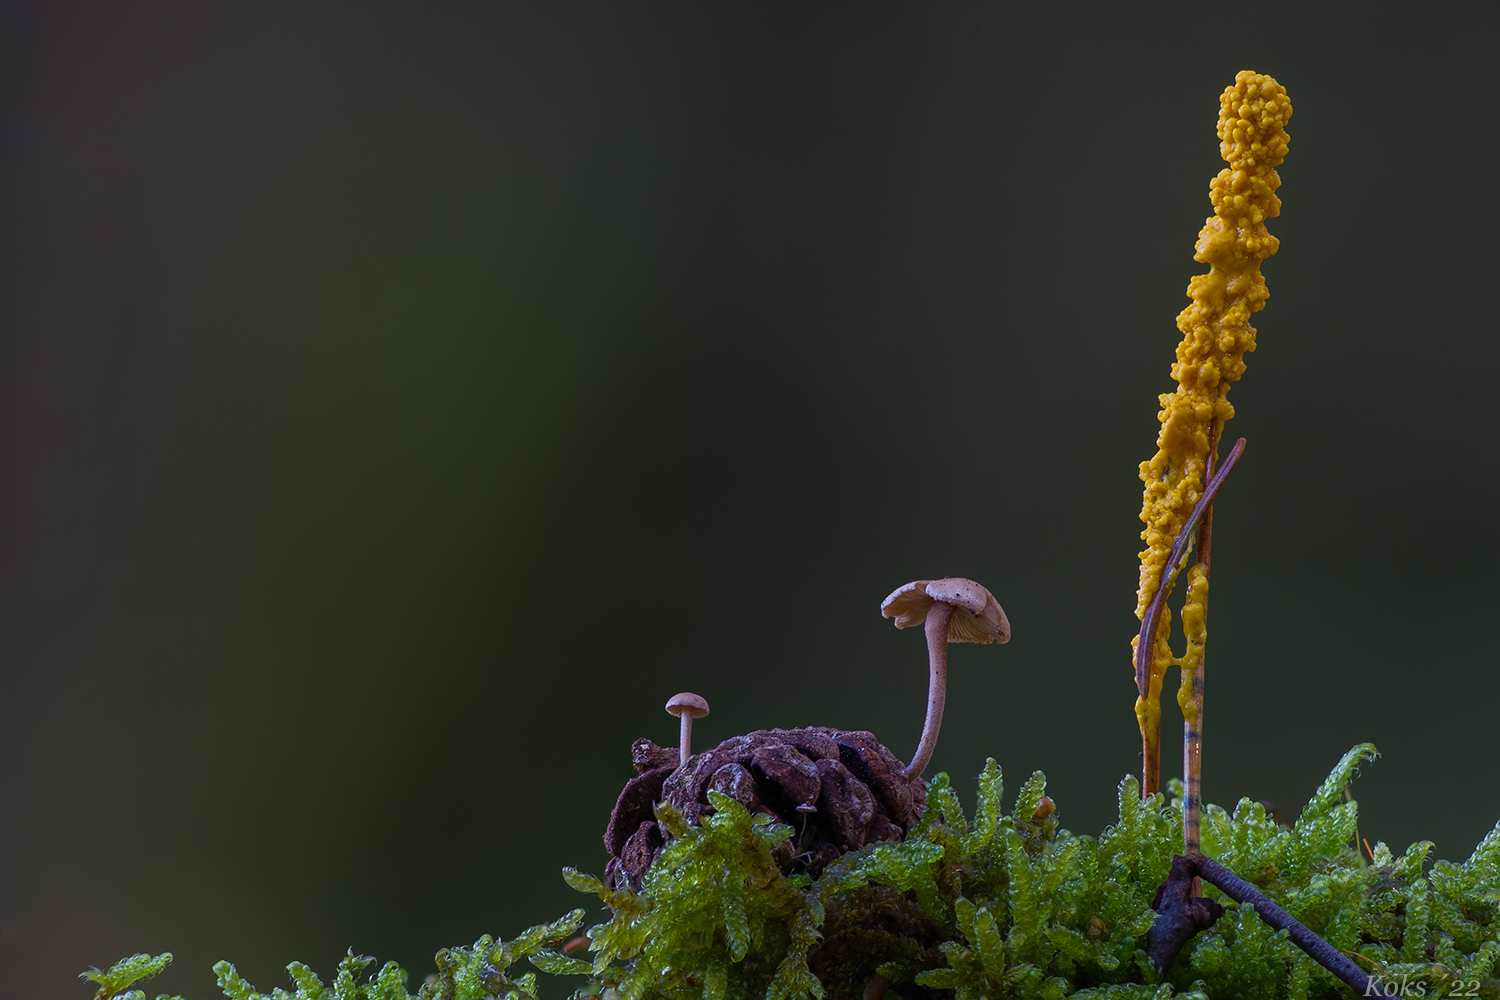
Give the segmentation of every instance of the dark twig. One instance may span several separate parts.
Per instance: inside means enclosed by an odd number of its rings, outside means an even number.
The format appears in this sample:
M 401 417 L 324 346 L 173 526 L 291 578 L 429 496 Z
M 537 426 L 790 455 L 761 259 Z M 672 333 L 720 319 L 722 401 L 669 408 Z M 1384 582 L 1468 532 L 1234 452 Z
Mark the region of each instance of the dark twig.
M 1289 939 L 1322 966 L 1356 991 L 1357 996 L 1386 996 L 1383 985 L 1313 931 L 1298 921 L 1253 886 L 1213 859 L 1198 853 L 1187 856 L 1174 856 L 1171 874 L 1158 891 L 1156 908 L 1161 913 L 1148 935 L 1148 953 L 1161 972 L 1165 972 L 1188 939 L 1208 925 L 1197 926 L 1203 917 L 1192 905 L 1209 901 L 1193 899 L 1189 896 L 1192 877 L 1196 875 L 1215 886 L 1236 902 L 1250 905 L 1271 928 L 1287 931 Z
M 1180 564 L 1194 540 L 1200 523 L 1237 462 L 1245 447 L 1245 438 L 1240 438 L 1215 472 L 1176 539 L 1162 570 L 1156 591 L 1143 616 L 1135 654 L 1135 674 L 1140 697 L 1147 697 L 1149 689 L 1150 667 L 1155 647 L 1155 638 L 1163 608 L 1176 578 Z M 1145 762 L 1142 784 L 1143 798 L 1159 787 L 1159 758 L 1154 769 L 1150 760 Z
M 1159 915 L 1148 932 L 1144 950 L 1163 975 L 1184 946 L 1196 934 L 1211 927 L 1223 913 L 1222 906 L 1216 902 L 1202 898 L 1194 892 L 1196 886 L 1195 867 L 1191 856 L 1174 855 L 1170 875 L 1159 888 L 1152 905 Z
M 1361 996 L 1370 995 L 1371 977 L 1344 955 L 1265 896 L 1257 889 L 1214 860 L 1198 853 L 1195 857 L 1198 874 L 1237 902 L 1252 905 L 1262 920 L 1277 930 L 1287 929 L 1289 939 L 1317 962 L 1355 990 Z

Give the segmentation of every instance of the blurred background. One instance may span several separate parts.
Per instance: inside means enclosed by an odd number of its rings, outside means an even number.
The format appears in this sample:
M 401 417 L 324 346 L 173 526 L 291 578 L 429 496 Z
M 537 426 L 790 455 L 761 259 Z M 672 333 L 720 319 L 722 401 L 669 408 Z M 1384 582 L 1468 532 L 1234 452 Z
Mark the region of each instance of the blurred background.
M 1232 398 L 1249 449 L 1218 506 L 1207 686 L 1206 796 L 1271 799 L 1294 815 L 1345 749 L 1368 739 L 1386 755 L 1356 782 L 1362 836 L 1461 860 L 1500 816 L 1494 757 L 1497 454 L 1491 435 L 1496 362 L 1495 8 L 1359 5 L 956 5 L 191 3 L 16 5 L 0 38 L 0 457 L 0 966 L 9 996 L 88 997 L 76 973 L 135 951 L 173 950 L 178 962 L 148 990 L 217 996 L 209 966 L 224 957 L 267 992 L 296 958 L 327 974 L 347 947 L 404 963 L 419 983 L 436 948 L 521 929 L 587 903 L 558 877 L 563 865 L 603 871 L 601 833 L 637 736 L 674 740 L 665 698 L 688 688 L 712 701 L 701 744 L 760 727 L 818 724 L 872 730 L 904 758 L 917 743 L 927 683 L 923 639 L 880 618 L 880 599 L 914 577 L 968 575 L 994 589 L 1016 628 L 1011 645 L 954 650 L 948 717 L 931 771 L 951 771 L 967 799 L 987 755 L 1002 763 L 1010 789 L 1041 768 L 1069 829 L 1097 834 L 1114 816 L 1116 783 L 1139 765 L 1130 662 L 1142 460 L 1151 456 L 1197 234 L 1218 160 L 1217 96 L 1242 67 L 1275 74 L 1296 104 L 1259 347 Z M 1181 722 L 1166 709 L 1167 776 Z

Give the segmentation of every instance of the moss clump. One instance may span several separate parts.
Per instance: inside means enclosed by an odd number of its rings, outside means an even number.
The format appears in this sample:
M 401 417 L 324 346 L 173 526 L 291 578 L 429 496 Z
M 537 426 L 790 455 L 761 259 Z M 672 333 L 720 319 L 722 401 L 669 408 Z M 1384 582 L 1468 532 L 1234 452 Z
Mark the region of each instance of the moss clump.
M 428 976 L 415 996 L 407 991 L 407 972 L 391 961 L 366 977 L 365 970 L 377 960 L 351 952 L 340 962 L 332 985 L 324 983 L 308 966 L 296 961 L 286 967 L 295 989 L 274 988 L 269 994 L 259 993 L 227 960 L 214 965 L 219 987 L 228 1000 L 414 1000 L 537 1000 L 537 977 L 534 971 L 513 977 L 511 967 L 524 956 L 542 969 L 553 954 L 547 947 L 574 932 L 583 922 L 584 911 L 580 909 L 553 923 L 534 926 L 507 943 L 485 935 L 469 947 L 445 948 L 435 955 L 436 972 Z M 135 955 L 104 971 L 92 968 L 81 977 L 101 984 L 94 1000 L 144 1000 L 144 992 L 129 988 L 157 974 L 172 961 L 171 952 L 159 956 Z M 184 1000 L 162 995 L 156 1000 Z
M 1001 773 L 992 760 L 981 775 L 975 815 L 967 817 L 945 775 L 934 779 L 924 819 L 903 842 L 877 844 L 844 856 L 814 881 L 780 876 L 769 850 L 791 831 L 724 799 L 704 827 L 687 827 L 669 812 L 662 813 L 674 837 L 640 893 L 605 891 L 593 880 L 571 875 L 575 886 L 599 892 L 614 916 L 590 932 L 596 956 L 584 994 L 615 992 L 623 1000 L 678 996 L 770 998 L 858 994 L 871 973 L 885 974 L 897 996 L 914 997 L 952 990 L 958 1000 L 1009 998 L 1054 1000 L 1080 993 L 1164 997 L 1183 990 L 1215 997 L 1307 997 L 1339 994 L 1343 984 L 1259 920 L 1252 909 L 1228 903 L 1225 918 L 1189 943 L 1163 978 L 1140 947 L 1156 915 L 1150 905 L 1182 841 L 1181 788 L 1169 804 L 1160 794 L 1142 800 L 1134 777 L 1121 782 L 1118 821 L 1096 839 L 1061 829 L 1039 772 L 1026 782 L 1008 814 L 1001 809 Z M 1203 825 L 1204 851 L 1238 872 L 1336 947 L 1359 955 L 1385 979 L 1427 983 L 1429 995 L 1471 982 L 1477 996 L 1500 996 L 1494 972 L 1500 883 L 1500 825 L 1462 866 L 1440 861 L 1423 874 L 1430 843 L 1416 844 L 1399 860 L 1382 844 L 1368 863 L 1353 844 L 1357 806 L 1343 794 L 1358 765 L 1375 754 L 1364 744 L 1345 755 L 1290 828 L 1279 824 L 1258 804 L 1243 799 L 1232 812 L 1208 806 Z M 779 926 L 780 931 L 745 934 L 741 913 L 757 913 L 758 927 Z M 882 929 L 904 925 L 899 948 Z
M 1227 905 L 1224 918 L 1189 943 L 1163 977 L 1146 958 L 1141 944 L 1156 915 L 1150 904 L 1182 840 L 1181 788 L 1142 800 L 1134 777 L 1120 783 L 1118 821 L 1097 838 L 1061 829 L 1040 772 L 1024 783 L 1009 813 L 1003 810 L 1001 772 L 991 760 L 980 777 L 976 810 L 967 816 L 945 774 L 932 781 L 926 814 L 904 841 L 874 844 L 842 856 L 817 878 L 782 874 L 772 854 L 794 831 L 715 792 L 714 811 L 692 826 L 667 805 L 656 813 L 670 840 L 638 892 L 608 887 L 598 878 L 569 870 L 568 883 L 603 900 L 610 919 L 588 931 L 592 961 L 566 956 L 553 947 L 581 924 L 581 910 L 504 943 L 482 938 L 472 947 L 439 952 L 439 972 L 420 988 L 419 1000 L 530 1000 L 536 996 L 535 974 L 513 976 L 511 966 L 523 957 L 543 972 L 587 977 L 574 996 L 618 1000 L 774 1000 L 860 995 L 867 977 L 878 971 L 901 1000 L 953 995 L 956 1000 L 1168 999 L 1175 994 L 1216 1000 L 1335 997 L 1348 989 L 1245 908 L 1205 890 Z M 1209 805 L 1203 821 L 1203 848 L 1387 983 L 1407 984 L 1407 995 L 1500 997 L 1494 966 L 1500 954 L 1500 824 L 1463 864 L 1426 863 L 1431 843 L 1417 843 L 1398 859 L 1381 843 L 1366 860 L 1353 844 L 1357 805 L 1344 794 L 1357 766 L 1375 753 L 1363 744 L 1347 753 L 1290 827 L 1276 822 L 1260 804 L 1243 799 L 1231 813 Z M 216 966 L 221 987 L 232 1000 L 410 1000 L 403 972 L 391 962 L 360 983 L 370 959 L 350 956 L 327 988 L 300 963 L 288 967 L 297 989 L 258 994 L 225 963 Z M 108 971 L 85 974 L 100 984 L 99 1000 L 144 996 L 128 987 L 165 966 L 169 957 L 134 956 Z

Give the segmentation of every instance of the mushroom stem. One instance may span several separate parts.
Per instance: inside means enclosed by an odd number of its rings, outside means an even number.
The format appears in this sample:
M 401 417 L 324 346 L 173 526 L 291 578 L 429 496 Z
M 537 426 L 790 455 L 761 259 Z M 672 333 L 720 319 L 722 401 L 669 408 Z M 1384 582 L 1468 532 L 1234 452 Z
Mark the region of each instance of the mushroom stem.
M 929 655 L 929 688 L 926 715 L 919 745 L 904 773 L 908 781 L 922 774 L 934 751 L 943 716 L 946 696 L 946 656 L 949 622 L 954 606 L 943 601 L 935 601 L 927 613 L 925 624 L 925 632 Z
M 669 699 L 665 707 L 666 711 L 680 719 L 680 765 L 686 765 L 691 755 L 691 747 L 690 743 L 692 720 L 709 715 L 709 706 L 706 700 L 699 695 L 689 692 L 681 692 Z
M 692 713 L 684 711 L 680 716 L 680 739 L 679 743 L 680 753 L 680 764 L 685 766 L 691 755 L 691 733 L 693 718 Z

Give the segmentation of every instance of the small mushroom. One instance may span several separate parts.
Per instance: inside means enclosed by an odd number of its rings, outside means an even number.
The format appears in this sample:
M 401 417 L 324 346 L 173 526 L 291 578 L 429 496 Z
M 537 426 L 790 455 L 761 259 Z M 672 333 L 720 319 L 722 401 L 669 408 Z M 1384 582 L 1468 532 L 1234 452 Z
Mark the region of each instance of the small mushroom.
M 946 693 L 946 646 L 948 642 L 1003 643 L 1010 639 L 1011 631 L 1006 615 L 990 592 L 980 584 L 964 578 L 945 578 L 934 580 L 919 580 L 900 587 L 882 602 L 882 615 L 894 619 L 899 629 L 925 622 L 930 671 L 927 710 L 919 746 L 905 772 L 907 780 L 919 777 L 929 761 L 935 746 L 944 710 Z
M 665 710 L 680 719 L 680 764 L 685 765 L 691 755 L 691 745 L 690 740 L 693 719 L 705 717 L 709 714 L 709 706 L 706 700 L 699 695 L 689 692 L 682 692 L 675 695 L 666 703 Z

